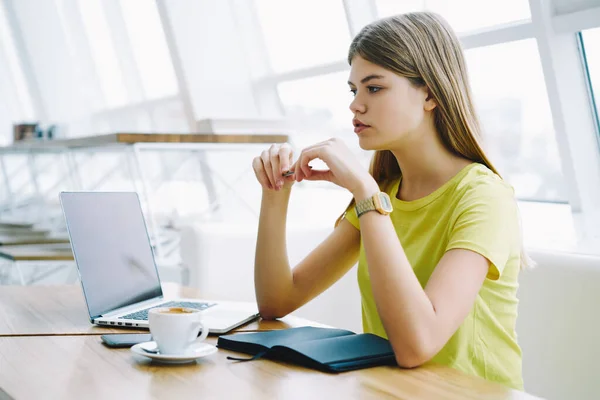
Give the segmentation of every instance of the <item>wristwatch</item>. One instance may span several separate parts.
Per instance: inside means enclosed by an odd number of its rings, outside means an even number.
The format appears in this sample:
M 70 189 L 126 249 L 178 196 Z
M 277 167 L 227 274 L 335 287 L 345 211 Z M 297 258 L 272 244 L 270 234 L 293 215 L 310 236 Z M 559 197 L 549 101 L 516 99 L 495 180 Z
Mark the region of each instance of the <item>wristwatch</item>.
M 393 210 L 390 198 L 388 194 L 384 192 L 379 192 L 372 196 L 372 197 L 357 202 L 355 208 L 357 216 L 358 217 L 370 211 L 377 211 L 384 215 L 389 215 Z

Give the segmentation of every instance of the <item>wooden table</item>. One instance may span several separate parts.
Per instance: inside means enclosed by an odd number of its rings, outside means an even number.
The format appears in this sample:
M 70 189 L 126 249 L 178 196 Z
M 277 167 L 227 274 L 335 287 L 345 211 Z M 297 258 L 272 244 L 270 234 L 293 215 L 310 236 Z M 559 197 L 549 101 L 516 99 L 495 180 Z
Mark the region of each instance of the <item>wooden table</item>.
M 61 243 L 26 245 L 12 245 L 0 246 L 0 257 L 13 261 L 73 261 L 74 259 L 69 241 L 66 243 Z
M 61 244 L 69 244 L 70 242 L 69 237 L 54 237 L 16 236 L 0 235 L 0 250 L 2 246 L 13 246 L 36 245 Z
M 57 285 L 55 286 L 0 286 L 0 337 L 13 336 L 89 335 L 99 335 L 107 333 L 134 333 L 147 332 L 149 330 L 116 328 L 92 325 L 89 321 L 89 317 L 80 285 Z M 325 326 L 297 317 L 289 316 L 281 320 L 273 321 L 260 320 L 251 322 L 237 329 L 239 331 L 250 331 L 283 329 L 307 325 L 316 326 Z M 167 283 L 163 285 L 163 291 L 166 296 L 196 298 L 201 297 L 198 290 Z
M 0 287 L 0 399 L 43 398 L 77 399 L 82 398 L 184 398 L 231 399 L 235 398 L 262 399 L 352 398 L 369 399 L 401 398 L 416 399 L 533 399 L 534 397 L 476 377 L 469 376 L 450 368 L 433 364 L 410 370 L 393 367 L 379 367 L 337 374 L 329 374 L 270 360 L 260 360 L 249 362 L 237 362 L 225 359 L 231 352 L 219 349 L 217 353 L 186 365 L 163 365 L 133 354 L 129 349 L 111 349 L 103 345 L 98 335 L 109 332 L 137 332 L 129 330 L 94 327 L 89 324 L 80 288 L 76 286 L 59 286 L 45 287 L 31 286 L 27 287 Z M 309 325 L 324 326 L 294 317 L 287 317 L 280 321 L 255 321 L 236 331 L 259 331 Z M 164 286 L 165 294 L 195 297 L 197 290 L 168 284 Z M 207 339 L 210 344 L 216 344 L 217 337 L 212 336 Z
M 17 399 L 40 398 L 74 399 L 89 398 L 173 399 L 182 398 L 225 399 L 312 399 L 316 398 L 339 399 L 389 399 L 393 398 L 412 399 L 532 399 L 533 397 L 475 377 L 468 376 L 453 369 L 437 365 L 430 365 L 411 370 L 405 370 L 395 367 L 379 367 L 338 374 L 330 374 L 269 360 L 238 362 L 227 360 L 226 356 L 234 353 L 220 349 L 217 353 L 190 364 L 173 366 L 154 363 L 149 359 L 132 354 L 129 349 L 112 349 L 105 347 L 97 336 L 54 336 L 50 337 L 0 337 L 0 385 L 7 394 Z M 209 337 L 208 342 L 216 345 L 216 338 Z

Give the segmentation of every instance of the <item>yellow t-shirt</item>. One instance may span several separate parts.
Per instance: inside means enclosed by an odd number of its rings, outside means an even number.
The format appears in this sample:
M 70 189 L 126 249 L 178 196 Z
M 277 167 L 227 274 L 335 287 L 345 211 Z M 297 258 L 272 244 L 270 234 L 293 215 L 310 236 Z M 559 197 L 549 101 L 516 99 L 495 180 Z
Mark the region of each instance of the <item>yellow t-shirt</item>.
M 520 263 L 521 242 L 517 206 L 512 187 L 482 164 L 474 163 L 467 166 L 449 181 L 432 193 L 415 201 L 401 201 L 396 196 L 401 180 L 392 181 L 384 190 L 390 195 L 394 209 L 390 216 L 401 244 L 421 285 L 425 287 L 434 269 L 446 251 L 457 248 L 471 250 L 485 256 L 490 262 L 490 269 L 471 311 L 455 333 L 432 361 L 518 389 L 522 389 L 521 349 L 517 343 L 515 328 L 518 301 L 516 296 Z M 365 332 L 388 338 L 378 314 L 373 296 L 362 239 L 358 271 L 358 280 L 361 293 L 363 326 Z M 344 216 L 350 223 L 360 230 L 359 220 L 353 207 Z

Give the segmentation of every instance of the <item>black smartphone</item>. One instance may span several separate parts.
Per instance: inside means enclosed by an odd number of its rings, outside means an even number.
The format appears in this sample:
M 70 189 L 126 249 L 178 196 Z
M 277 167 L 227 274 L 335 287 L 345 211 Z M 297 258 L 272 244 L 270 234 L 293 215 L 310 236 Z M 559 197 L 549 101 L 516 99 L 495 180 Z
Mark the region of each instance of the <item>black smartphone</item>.
M 101 336 L 102 341 L 109 347 L 116 348 L 121 348 L 130 347 L 134 345 L 139 343 L 151 341 L 152 337 L 150 333 L 146 334 L 106 334 Z

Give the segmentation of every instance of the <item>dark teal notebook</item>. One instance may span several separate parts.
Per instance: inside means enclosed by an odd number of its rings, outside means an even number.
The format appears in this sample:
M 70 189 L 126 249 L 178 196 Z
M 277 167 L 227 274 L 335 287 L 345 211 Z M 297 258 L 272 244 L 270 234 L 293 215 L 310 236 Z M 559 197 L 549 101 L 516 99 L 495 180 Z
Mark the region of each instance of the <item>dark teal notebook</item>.
M 392 348 L 388 340 L 372 334 L 356 334 L 347 330 L 307 327 L 302 327 L 273 331 L 250 333 L 241 333 L 218 337 L 217 347 L 224 349 L 254 355 L 250 358 L 227 357 L 229 359 L 243 361 L 251 361 L 261 357 L 288 362 L 328 372 L 341 372 L 383 365 L 395 365 L 396 361 Z

